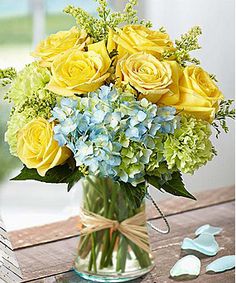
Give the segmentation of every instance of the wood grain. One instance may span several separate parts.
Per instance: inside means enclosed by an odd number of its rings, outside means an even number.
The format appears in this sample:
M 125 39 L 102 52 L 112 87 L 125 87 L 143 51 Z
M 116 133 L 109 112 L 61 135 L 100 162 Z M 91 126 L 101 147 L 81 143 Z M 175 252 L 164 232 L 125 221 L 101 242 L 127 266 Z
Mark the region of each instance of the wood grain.
M 63 221 L 52 224 L 16 231 L 10 233 L 10 239 L 13 244 L 13 248 L 16 249 L 33 246 L 44 243 L 51 242 L 61 239 L 67 239 L 78 235 L 79 233 L 78 223 L 79 221 L 77 217 L 73 217 L 65 221 Z M 234 192 L 234 187 L 232 186 L 230 187 L 222 188 L 212 191 L 203 192 L 196 195 L 197 201 L 181 198 L 172 197 L 169 199 L 162 201 L 159 205 L 163 212 L 168 216 L 205 207 L 227 202 L 235 199 Z M 152 219 L 160 217 L 156 214 L 155 208 L 151 207 L 148 212 L 148 217 Z
M 143 282 L 148 283 L 155 283 L 176 282 L 168 277 L 169 271 L 176 261 L 187 253 L 180 250 L 181 243 L 184 237 L 193 237 L 195 229 L 206 223 L 222 227 L 224 229 L 221 235 L 217 236 L 217 240 L 221 248 L 218 254 L 214 259 L 210 257 L 200 256 L 202 260 L 202 267 L 201 276 L 197 278 L 194 282 L 199 283 L 211 282 L 218 283 L 229 283 L 234 282 L 234 271 L 230 271 L 220 274 L 205 274 L 205 266 L 219 256 L 234 254 L 234 202 L 229 202 L 210 206 L 169 216 L 168 219 L 172 227 L 171 233 L 167 235 L 157 235 L 154 231 L 150 231 L 150 237 L 155 258 L 156 264 L 155 269 L 144 278 L 133 281 L 133 283 Z M 72 266 L 75 255 L 77 241 L 77 237 L 71 237 L 73 238 L 60 240 L 53 242 L 17 250 L 16 252 L 23 274 L 24 282 L 47 283 L 56 282 L 63 283 L 67 282 L 74 283 L 88 282 L 74 276 L 74 272 L 69 272 Z M 159 220 L 154 220 L 156 225 Z
M 4 282 L 5 283 L 17 283 L 22 281 L 22 275 L 19 266 L 12 248 L 12 246 L 8 238 L 7 232 L 1 219 L 0 220 L 0 283 Z

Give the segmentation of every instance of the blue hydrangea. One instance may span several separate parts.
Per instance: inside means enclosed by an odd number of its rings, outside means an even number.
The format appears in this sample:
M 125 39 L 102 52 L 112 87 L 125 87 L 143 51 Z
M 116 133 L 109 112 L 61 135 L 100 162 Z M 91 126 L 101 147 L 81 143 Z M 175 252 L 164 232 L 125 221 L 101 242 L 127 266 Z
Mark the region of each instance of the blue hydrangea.
M 125 93 L 120 93 L 115 87 L 102 86 L 99 91 L 91 93 L 86 97 L 79 97 L 75 99 L 69 98 L 63 98 L 60 102 L 52 111 L 53 119 L 58 121 L 54 129 L 55 137 L 61 147 L 65 145 L 72 150 L 77 166 L 86 166 L 90 174 L 102 176 L 109 176 L 116 180 L 130 183 L 135 186 L 144 181 L 145 169 L 149 162 L 151 156 L 155 147 L 155 139 L 161 134 L 168 134 L 173 133 L 177 126 L 177 122 L 175 108 L 171 107 L 159 107 L 149 102 L 145 98 L 138 102 L 133 95 Z

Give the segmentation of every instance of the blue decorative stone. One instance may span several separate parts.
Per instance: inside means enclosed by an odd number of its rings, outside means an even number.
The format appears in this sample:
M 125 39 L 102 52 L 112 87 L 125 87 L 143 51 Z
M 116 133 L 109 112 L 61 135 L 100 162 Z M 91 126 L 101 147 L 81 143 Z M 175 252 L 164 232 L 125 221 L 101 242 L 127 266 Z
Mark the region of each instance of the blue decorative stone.
M 219 246 L 215 239 L 213 235 L 209 234 L 202 234 L 197 237 L 197 238 L 193 240 L 189 238 L 185 238 L 183 241 L 181 248 L 181 249 L 188 250 L 194 250 L 206 255 L 211 256 L 212 256 L 216 255 L 219 250 Z
M 205 234 L 218 235 L 223 229 L 219 227 L 215 227 L 208 224 L 204 225 L 200 227 L 195 231 L 195 235 L 197 236 L 201 234 L 205 233 Z
M 193 255 L 188 255 L 184 257 L 177 261 L 170 271 L 170 273 L 171 277 L 175 277 L 185 275 L 198 276 L 200 273 L 201 268 L 201 264 L 200 259 Z
M 210 272 L 211 271 L 216 273 L 221 272 L 235 268 L 235 255 L 230 255 L 228 256 L 224 256 L 220 258 L 217 259 L 211 263 L 206 267 L 206 272 Z

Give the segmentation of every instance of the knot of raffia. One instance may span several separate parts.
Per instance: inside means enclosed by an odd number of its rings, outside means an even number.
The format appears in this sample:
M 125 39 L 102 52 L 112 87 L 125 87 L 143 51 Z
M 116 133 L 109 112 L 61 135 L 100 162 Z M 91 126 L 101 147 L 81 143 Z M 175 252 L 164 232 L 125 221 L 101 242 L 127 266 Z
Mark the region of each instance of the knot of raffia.
M 150 253 L 149 240 L 146 225 L 146 218 L 145 211 L 142 211 L 135 215 L 125 220 L 120 223 L 118 221 L 106 218 L 102 216 L 84 209 L 81 209 L 80 214 L 81 223 L 83 227 L 80 232 L 81 236 L 87 235 L 92 233 L 106 229 L 112 229 L 113 231 L 117 230 L 128 239 L 142 249 L 148 253 Z

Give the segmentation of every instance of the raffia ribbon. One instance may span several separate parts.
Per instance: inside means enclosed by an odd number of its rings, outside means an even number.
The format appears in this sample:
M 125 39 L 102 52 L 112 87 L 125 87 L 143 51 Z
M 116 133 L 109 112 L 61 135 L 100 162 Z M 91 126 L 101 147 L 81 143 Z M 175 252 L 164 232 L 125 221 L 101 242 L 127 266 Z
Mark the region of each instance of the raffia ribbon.
M 80 214 L 81 222 L 84 226 L 81 230 L 79 235 L 87 235 L 99 231 L 106 229 L 110 229 L 117 230 L 128 239 L 142 249 L 148 253 L 150 253 L 149 239 L 145 225 L 146 219 L 145 210 L 127 219 L 120 223 L 118 221 L 109 219 L 84 209 L 81 209 Z

